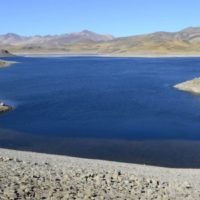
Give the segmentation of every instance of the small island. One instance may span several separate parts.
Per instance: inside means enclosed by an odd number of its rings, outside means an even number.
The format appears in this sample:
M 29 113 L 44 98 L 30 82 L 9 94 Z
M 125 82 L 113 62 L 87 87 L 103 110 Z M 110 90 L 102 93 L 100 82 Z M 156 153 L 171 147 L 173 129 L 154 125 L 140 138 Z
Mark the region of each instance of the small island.
M 186 81 L 182 83 L 180 83 L 174 86 L 176 89 L 189 92 L 197 94 L 200 94 L 200 78 L 194 78 L 194 79 L 187 81 Z
M 11 106 L 4 104 L 6 103 L 0 102 L 0 114 L 3 113 L 10 111 L 12 108 Z

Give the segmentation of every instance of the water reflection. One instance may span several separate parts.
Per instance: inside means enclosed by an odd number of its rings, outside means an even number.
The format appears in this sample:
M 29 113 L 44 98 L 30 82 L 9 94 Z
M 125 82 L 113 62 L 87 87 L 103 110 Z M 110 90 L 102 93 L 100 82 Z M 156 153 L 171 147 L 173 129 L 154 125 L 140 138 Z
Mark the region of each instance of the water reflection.
M 49 153 L 53 154 L 68 155 L 78 157 L 91 158 L 124 162 L 143 164 L 162 166 L 170 167 L 193 168 L 200 168 L 200 141 L 187 140 L 131 140 L 105 139 L 83 138 L 74 138 L 60 137 L 35 136 L 31 134 L 26 134 L 9 130 L 0 129 L 0 147 L 14 149 L 32 151 Z

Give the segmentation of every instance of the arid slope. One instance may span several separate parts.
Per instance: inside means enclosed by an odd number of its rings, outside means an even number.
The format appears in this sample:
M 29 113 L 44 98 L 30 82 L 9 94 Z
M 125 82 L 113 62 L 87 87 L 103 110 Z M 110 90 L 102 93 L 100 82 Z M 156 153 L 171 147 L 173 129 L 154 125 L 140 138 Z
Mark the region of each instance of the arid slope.
M 52 35 L 42 36 L 31 36 L 27 37 L 18 35 L 11 33 L 3 35 L 0 35 L 0 44 L 1 48 L 7 49 L 15 53 L 53 53 L 57 52 L 71 54 L 100 54 L 129 56 L 140 55 L 196 55 L 200 55 L 200 27 L 191 27 L 185 29 L 178 32 L 159 32 L 143 35 L 132 36 L 126 37 L 116 38 L 111 35 L 105 35 L 99 34 L 86 30 L 78 33 L 74 33 L 58 35 L 50 36 Z

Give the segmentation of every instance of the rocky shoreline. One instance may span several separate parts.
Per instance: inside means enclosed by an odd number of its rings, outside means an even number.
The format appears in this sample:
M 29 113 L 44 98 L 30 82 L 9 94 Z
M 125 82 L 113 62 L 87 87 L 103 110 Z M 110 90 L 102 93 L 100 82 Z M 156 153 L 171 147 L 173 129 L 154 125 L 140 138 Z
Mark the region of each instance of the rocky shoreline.
M 200 169 L 175 169 L 156 167 L 141 165 L 121 163 L 107 161 L 84 159 L 65 156 L 60 156 L 18 151 L 4 149 L 0 149 L 0 199 L 51 199 L 55 200 L 60 199 L 66 200 L 77 199 L 81 200 L 96 199 L 114 199 L 127 200 L 131 199 L 152 200 L 156 199 L 161 200 L 196 200 L 200 198 Z
M 193 93 L 200 94 L 200 78 L 194 78 L 194 79 L 187 81 L 186 81 L 182 83 L 180 83 L 174 86 L 175 88 L 180 90 L 189 92 Z

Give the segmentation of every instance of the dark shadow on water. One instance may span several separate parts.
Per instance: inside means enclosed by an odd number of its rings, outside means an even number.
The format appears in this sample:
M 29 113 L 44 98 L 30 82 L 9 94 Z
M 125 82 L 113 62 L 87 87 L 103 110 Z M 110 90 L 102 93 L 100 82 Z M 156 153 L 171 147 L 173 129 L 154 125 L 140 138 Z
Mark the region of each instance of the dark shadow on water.
M 0 129 L 0 147 L 3 148 L 41 152 L 79 157 L 99 159 L 116 161 L 134 163 L 169 167 L 188 168 L 200 168 L 200 141 L 184 140 L 149 140 L 131 141 L 112 139 L 72 138 L 56 137 L 36 136 L 29 134 L 25 134 L 8 130 L 4 130 Z

